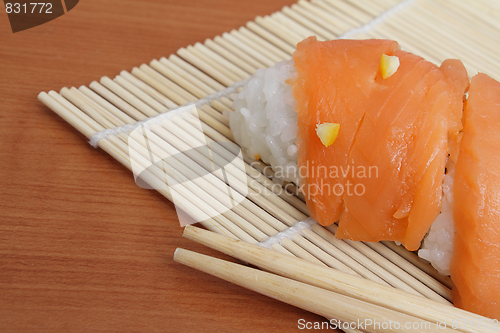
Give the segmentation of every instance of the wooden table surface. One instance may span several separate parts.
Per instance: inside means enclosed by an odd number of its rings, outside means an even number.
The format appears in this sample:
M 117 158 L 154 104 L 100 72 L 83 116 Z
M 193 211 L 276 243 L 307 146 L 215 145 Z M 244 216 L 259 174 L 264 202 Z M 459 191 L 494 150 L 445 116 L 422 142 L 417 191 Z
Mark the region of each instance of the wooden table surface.
M 202 0 L 190 1 L 82 0 L 75 8 L 63 16 L 45 24 L 22 32 L 12 33 L 6 13 L 0 15 L 0 332 L 95 332 L 99 331 L 182 332 L 296 332 L 299 318 L 309 322 L 322 321 L 320 317 L 246 290 L 176 263 L 172 259 L 174 249 L 181 247 L 220 257 L 224 256 L 184 239 L 173 205 L 158 193 L 137 187 L 130 172 L 102 151 L 91 148 L 83 136 L 36 99 L 39 91 L 58 90 L 64 86 L 86 85 L 104 75 L 113 77 L 122 71 L 172 53 L 178 49 L 240 26 L 257 15 L 270 14 L 293 0 Z

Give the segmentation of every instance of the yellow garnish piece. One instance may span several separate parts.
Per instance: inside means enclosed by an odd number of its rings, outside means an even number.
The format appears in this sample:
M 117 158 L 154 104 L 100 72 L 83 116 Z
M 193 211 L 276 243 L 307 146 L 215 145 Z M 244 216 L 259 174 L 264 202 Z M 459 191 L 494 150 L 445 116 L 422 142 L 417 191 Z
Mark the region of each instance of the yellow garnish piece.
M 259 155 L 258 153 L 254 155 L 254 159 L 257 160 L 261 159 L 260 158 L 260 153 Z
M 322 143 L 325 147 L 327 147 L 333 144 L 336 140 L 339 132 L 340 124 L 336 123 L 325 123 L 321 124 L 318 124 L 316 128 L 316 132 Z
M 380 65 L 380 71 L 383 79 L 385 79 L 391 76 L 396 72 L 399 67 L 400 63 L 399 58 L 396 56 L 390 56 L 383 54 L 381 58 Z

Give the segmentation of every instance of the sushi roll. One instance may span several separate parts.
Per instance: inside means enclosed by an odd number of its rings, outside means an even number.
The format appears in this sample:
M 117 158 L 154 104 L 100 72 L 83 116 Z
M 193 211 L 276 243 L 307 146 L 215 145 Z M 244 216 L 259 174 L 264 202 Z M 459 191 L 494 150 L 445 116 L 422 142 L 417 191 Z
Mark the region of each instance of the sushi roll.
M 470 136 L 483 134 L 467 124 L 468 115 L 478 108 L 477 96 L 471 95 L 464 115 L 464 98 L 469 88 L 468 74 L 460 60 L 446 60 L 439 67 L 416 55 L 401 50 L 397 42 L 388 40 L 340 40 L 321 42 L 312 36 L 298 44 L 292 60 L 280 63 L 269 69 L 259 70 L 235 98 L 235 112 L 229 113 L 230 125 L 236 141 L 250 158 L 259 159 L 273 167 L 277 179 L 295 182 L 303 193 L 311 216 L 322 225 L 338 223 L 337 238 L 364 241 L 392 240 L 402 244 L 409 250 L 417 251 L 421 257 L 431 262 L 440 273 L 450 275 L 450 263 L 458 262 L 471 251 L 494 241 L 472 245 L 463 228 L 488 200 L 500 202 L 497 190 L 499 186 L 480 183 L 481 179 L 464 179 L 464 150 L 476 157 L 467 168 L 472 169 L 485 162 L 464 146 Z M 500 318 L 500 305 L 484 300 L 493 311 L 487 312 L 472 304 L 469 298 L 462 302 L 462 294 L 473 295 L 478 291 L 470 288 L 469 275 L 452 265 L 451 276 L 455 282 L 454 299 L 463 308 L 495 318 Z M 488 198 L 480 191 L 475 198 L 476 207 L 464 202 L 464 182 L 475 182 L 476 186 L 496 186 Z M 488 286 L 496 290 L 495 297 L 499 296 L 500 286 L 491 279 Z M 479 266 L 475 270 L 495 274 L 497 282 L 500 274 Z M 466 216 L 458 207 L 468 207 L 467 216 L 457 220 L 457 214 Z M 496 216 L 483 223 L 499 224 L 500 218 Z M 454 243 L 455 227 L 460 241 Z M 453 187 L 460 179 L 460 188 Z M 481 119 L 476 111 L 474 119 Z M 500 241 L 497 231 L 495 241 Z M 460 200 L 453 198 L 460 193 Z

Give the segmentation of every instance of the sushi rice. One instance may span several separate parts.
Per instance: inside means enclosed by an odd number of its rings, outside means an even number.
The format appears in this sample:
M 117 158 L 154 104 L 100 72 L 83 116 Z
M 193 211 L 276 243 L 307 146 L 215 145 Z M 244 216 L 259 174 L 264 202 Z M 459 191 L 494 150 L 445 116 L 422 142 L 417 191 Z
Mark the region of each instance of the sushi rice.
M 235 140 L 241 147 L 246 155 L 256 160 L 260 159 L 271 166 L 278 181 L 291 181 L 297 184 L 299 183 L 297 158 L 298 150 L 295 144 L 298 131 L 296 105 L 291 86 L 284 81 L 296 75 L 296 71 L 292 61 L 283 61 L 270 68 L 258 70 L 236 97 L 234 101 L 235 112 L 229 112 L 230 126 Z
M 268 69 L 259 69 L 236 96 L 234 102 L 235 111 L 227 114 L 235 141 L 239 144 L 246 155 L 256 160 L 260 160 L 270 165 L 275 172 L 275 180 L 279 182 L 290 181 L 300 186 L 300 179 L 298 171 L 298 150 L 295 144 L 298 130 L 296 104 L 291 87 L 286 81 L 294 78 L 297 74 L 292 60 L 280 62 Z M 452 209 L 453 203 L 452 189 L 453 185 L 453 166 L 448 166 L 443 186 L 444 195 L 441 213 L 436 219 L 425 238 L 418 253 L 419 257 L 430 262 L 437 271 L 444 275 L 449 275 L 449 268 L 452 255 L 454 230 Z

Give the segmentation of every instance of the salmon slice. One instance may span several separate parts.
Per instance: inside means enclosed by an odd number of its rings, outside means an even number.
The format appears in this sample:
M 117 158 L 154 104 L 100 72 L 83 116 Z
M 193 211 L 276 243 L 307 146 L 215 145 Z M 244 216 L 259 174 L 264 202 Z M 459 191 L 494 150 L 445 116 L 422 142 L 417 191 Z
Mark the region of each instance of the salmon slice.
M 451 113 L 449 121 L 449 128 L 448 137 L 450 158 L 452 163 L 456 164 L 459 151 L 463 125 L 463 108 L 465 100 L 465 93 L 469 87 L 469 77 L 463 64 L 460 60 L 454 59 L 449 59 L 444 61 L 440 67 L 450 83 L 450 93 L 453 97 L 452 98 Z
M 500 174 L 499 170 L 500 158 L 498 151 L 500 144 L 500 83 L 484 74 L 478 74 L 472 78 L 467 102 L 464 113 L 464 128 L 456 170 L 454 190 L 454 211 L 455 231 L 454 250 L 450 270 L 455 287 L 451 292 L 455 306 L 492 318 L 500 320 Z
M 442 185 L 449 148 L 448 140 L 459 140 L 458 133 L 461 128 L 462 100 L 468 81 L 466 70 L 460 61 L 453 60 L 445 61 L 440 68 L 418 56 L 402 51 L 397 51 L 394 55 L 400 58 L 400 67 L 394 75 L 387 79 L 377 78 L 370 100 L 370 106 L 366 113 L 349 156 L 349 163 L 357 170 L 375 168 L 378 172 L 362 178 L 355 174 L 350 174 L 346 181 L 362 186 L 363 193 L 344 194 L 345 211 L 340 221 L 336 237 L 365 241 L 393 240 L 403 243 L 408 250 L 417 250 L 420 246 L 421 241 L 440 212 L 442 197 Z
M 421 241 L 440 212 L 443 195 L 443 190 L 442 186 L 444 178 L 443 166 L 456 163 L 458 154 L 462 128 L 463 100 L 469 85 L 469 80 L 467 72 L 462 62 L 454 59 L 450 59 L 443 62 L 440 68 L 446 78 L 442 83 L 433 87 L 434 92 L 441 89 L 444 83 L 445 93 L 441 94 L 436 100 L 430 113 L 426 116 L 421 133 L 430 140 L 419 140 L 425 146 L 417 147 L 415 155 L 422 162 L 432 161 L 426 169 L 426 164 L 421 164 L 419 170 L 415 175 L 413 184 L 417 186 L 407 193 L 406 204 L 411 206 L 408 218 L 408 226 L 406 231 L 404 243 L 408 250 L 416 250 L 420 247 Z M 410 205 L 411 195 L 413 195 L 413 201 Z M 444 152 L 448 153 L 449 162 Z M 434 155 L 435 151 L 440 153 Z
M 370 101 L 371 105 L 366 114 L 349 157 L 349 162 L 357 168 L 376 168 L 377 174 L 364 179 L 358 179 L 350 175 L 348 181 L 364 185 L 362 195 L 344 195 L 346 210 L 340 222 L 336 237 L 367 241 L 394 240 L 403 243 L 408 223 L 407 217 L 410 208 L 405 205 L 403 198 L 410 189 L 414 163 L 409 163 L 419 130 L 418 126 L 424 112 L 423 106 L 430 103 L 425 101 L 430 88 L 440 80 L 439 73 L 436 66 L 415 55 L 402 51 L 394 53 L 400 60 L 400 69 L 389 79 L 378 78 L 378 86 Z
M 298 162 L 301 181 L 300 188 L 304 192 L 308 208 L 312 217 L 322 225 L 328 225 L 338 221 L 343 210 L 343 193 L 346 188 L 345 182 L 348 170 L 348 156 L 362 120 L 369 105 L 369 100 L 378 71 L 382 54 L 391 55 L 400 48 L 397 42 L 386 40 L 341 40 L 318 42 L 314 36 L 299 43 L 293 57 L 298 76 L 290 81 L 297 104 L 298 120 L 297 146 L 299 151 Z M 317 125 L 325 123 L 340 123 L 340 130 L 336 140 L 330 147 L 325 147 L 321 142 L 316 132 Z

